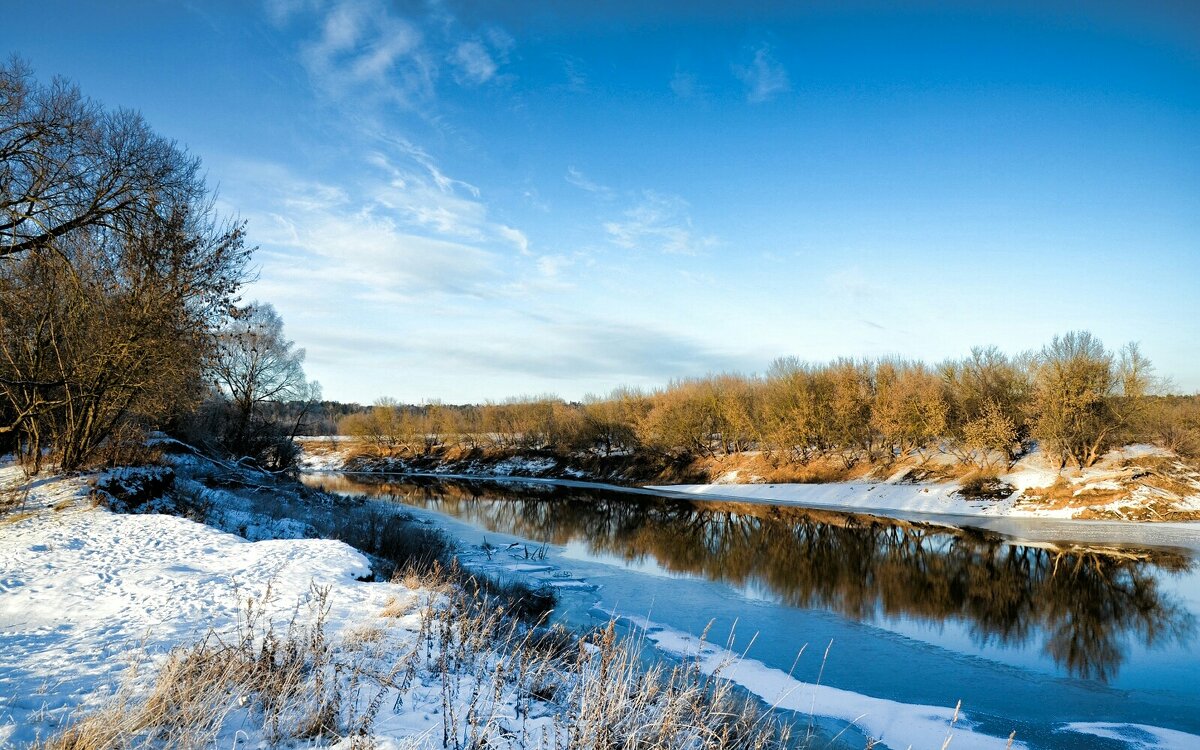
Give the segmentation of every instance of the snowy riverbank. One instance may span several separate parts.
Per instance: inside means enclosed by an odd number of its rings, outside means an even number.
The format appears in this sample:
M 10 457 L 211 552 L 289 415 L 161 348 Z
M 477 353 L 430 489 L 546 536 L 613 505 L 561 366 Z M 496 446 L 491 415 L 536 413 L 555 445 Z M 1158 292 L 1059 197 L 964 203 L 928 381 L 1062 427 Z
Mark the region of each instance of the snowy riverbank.
M 381 583 L 360 580 L 370 573 L 370 559 L 340 541 L 297 537 L 306 525 L 300 517 L 272 523 L 247 513 L 244 494 L 208 487 L 200 498 L 207 505 L 228 505 L 209 516 L 246 525 L 262 541 L 251 541 L 184 518 L 151 512 L 117 513 L 95 502 L 91 487 L 81 478 L 45 477 L 27 481 L 15 466 L 0 467 L 0 487 L 7 492 L 0 527 L 0 748 L 21 747 L 53 738 L 86 736 L 78 746 L 112 748 L 154 745 L 189 747 L 285 746 L 371 748 L 578 746 L 578 735 L 605 725 L 619 745 L 625 733 L 657 735 L 661 747 L 710 747 L 710 739 L 731 720 L 746 737 L 773 732 L 750 704 L 730 703 L 729 686 L 703 687 L 680 672 L 678 677 L 644 669 L 631 642 L 598 634 L 576 636 L 530 626 L 500 614 L 498 601 L 463 592 L 437 578 Z M 740 704 L 750 709 L 741 720 L 726 713 Z M 144 504 L 166 509 L 166 498 Z
M 885 515 L 914 514 L 984 519 L 1009 518 L 1174 523 L 1200 521 L 1200 472 L 1169 452 L 1151 445 L 1131 445 L 1108 453 L 1095 465 L 1085 469 L 1060 469 L 1036 449 L 1012 465 L 994 470 L 981 489 L 968 487 L 968 479 L 937 478 L 939 474 L 961 472 L 957 457 L 946 454 L 897 461 L 889 468 L 879 466 L 857 472 L 858 479 L 804 483 L 767 482 L 753 472 L 734 469 L 715 474 L 709 483 L 642 482 L 571 466 L 569 458 L 540 455 L 481 454 L 452 460 L 435 455 L 416 457 L 366 457 L 353 441 L 309 437 L 302 444 L 301 468 L 306 471 L 394 474 L 490 479 L 526 479 L 559 483 L 565 486 L 586 486 L 702 497 L 706 499 L 764 502 Z M 752 463 L 762 457 L 746 454 L 746 461 Z M 737 455 L 722 460 L 737 466 Z
M 1073 471 L 1060 471 L 1035 452 L 996 476 L 997 483 L 1005 487 L 1005 496 L 993 499 L 972 496 L 957 482 L 911 482 L 911 469 L 904 467 L 882 481 L 855 481 L 811 484 L 741 484 L 730 481 L 706 484 L 652 485 L 646 488 L 718 500 L 745 500 L 877 514 L 921 514 L 947 517 L 1139 520 L 1190 520 L 1200 513 L 1200 475 L 1173 461 L 1173 456 L 1151 446 L 1130 446 L 1120 451 L 1113 451 L 1094 467 Z M 1148 459 L 1171 463 L 1173 490 L 1166 490 L 1146 479 L 1152 474 L 1137 462 Z
M 250 541 L 182 518 L 159 514 L 125 515 L 92 506 L 86 483 L 77 479 L 35 479 L 21 506 L 0 521 L 0 746 L 21 745 L 52 734 L 82 711 L 101 709 L 120 688 L 134 663 L 161 664 L 170 650 L 195 641 L 211 630 L 225 639 L 234 639 L 249 602 L 265 620 L 282 624 L 303 613 L 315 590 L 327 591 L 331 637 L 350 627 L 374 621 L 393 599 L 415 604 L 419 593 L 393 584 L 368 584 L 355 580 L 370 572 L 365 557 L 341 542 L 316 539 Z M 260 740 L 264 730 L 247 717 L 232 717 L 218 744 L 232 746 L 234 734 Z M 391 630 L 399 641 L 416 638 L 416 621 L 396 619 Z M 10 486 L 22 481 L 17 467 L 0 469 L 0 482 Z
M 477 646 L 469 659 L 447 675 L 438 649 L 427 646 L 439 593 L 411 584 L 363 582 L 371 561 L 342 542 L 306 538 L 303 518 L 271 524 L 246 514 L 243 497 L 223 490 L 207 489 L 204 501 L 224 508 L 217 516 L 246 528 L 256 542 L 172 515 L 115 513 L 93 503 L 88 485 L 79 478 L 44 477 L 28 483 L 12 466 L 0 469 L 0 486 L 26 488 L 0 522 L 0 747 L 21 747 L 90 715 L 108 721 L 117 695 L 123 702 L 162 688 L 154 680 L 171 660 L 193 656 L 196 642 L 233 644 L 245 636 L 250 618 L 259 623 L 257 632 L 284 633 L 315 618 L 322 620 L 323 663 L 343 696 L 332 731 L 304 741 L 312 746 L 348 745 L 360 730 L 378 747 L 441 747 L 446 732 L 488 731 L 501 747 L 511 747 L 516 738 L 557 737 L 576 697 L 545 701 L 513 669 L 529 656 L 500 646 Z M 1006 739 L 973 732 L 969 712 L 951 729 L 952 707 L 911 705 L 805 683 L 757 661 L 649 622 L 625 617 L 658 648 L 708 673 L 718 673 L 770 704 L 836 719 L 903 746 L 934 747 L 952 732 L 956 749 L 1003 747 Z M 209 740 L 219 746 L 276 744 L 281 738 L 246 694 L 235 691 L 213 709 L 220 717 Z M 1126 747 L 1185 748 L 1196 737 L 1146 727 L 1144 743 Z M 1104 727 L 1078 724 L 1062 731 L 1130 736 L 1131 726 Z M 563 695 L 590 683 L 576 676 L 564 683 Z M 285 710 L 300 714 L 312 708 L 299 700 Z M 573 651 L 586 657 L 596 647 Z

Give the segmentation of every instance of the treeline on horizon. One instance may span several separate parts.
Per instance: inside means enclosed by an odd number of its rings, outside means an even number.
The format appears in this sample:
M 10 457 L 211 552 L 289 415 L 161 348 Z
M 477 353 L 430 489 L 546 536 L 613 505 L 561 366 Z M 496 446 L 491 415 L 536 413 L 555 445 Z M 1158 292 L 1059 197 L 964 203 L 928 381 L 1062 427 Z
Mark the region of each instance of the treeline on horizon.
M 566 452 L 587 451 L 606 456 L 645 451 L 677 459 L 763 450 L 779 461 L 806 464 L 816 459 L 834 460 L 847 469 L 860 462 L 889 462 L 900 456 L 942 450 L 983 468 L 1018 459 L 1037 442 L 1062 465 L 1091 466 L 1112 447 L 1132 442 L 1153 442 L 1187 456 L 1200 453 L 1200 397 L 1158 396 L 1152 365 L 1134 343 L 1113 352 L 1088 331 L 1073 331 L 1056 337 L 1038 351 L 1011 356 L 993 347 L 972 349 L 968 356 L 936 365 L 901 359 L 844 359 L 814 364 L 794 358 L 777 359 L 764 375 L 719 374 L 680 380 L 650 392 L 621 386 L 605 396 L 589 396 L 581 402 L 567 402 L 553 395 L 514 398 L 501 403 L 449 406 L 436 403 L 405 405 L 386 398 L 338 420 L 338 432 L 361 439 L 382 453 L 430 453 L 449 445 Z

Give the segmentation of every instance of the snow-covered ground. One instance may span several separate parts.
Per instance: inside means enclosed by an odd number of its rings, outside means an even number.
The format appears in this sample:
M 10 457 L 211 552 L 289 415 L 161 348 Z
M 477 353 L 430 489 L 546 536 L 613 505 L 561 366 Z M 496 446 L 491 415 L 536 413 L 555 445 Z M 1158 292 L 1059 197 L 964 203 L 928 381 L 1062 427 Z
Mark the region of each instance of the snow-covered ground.
M 447 722 L 463 741 L 480 714 L 492 731 L 516 719 L 521 698 L 515 688 L 497 677 L 505 653 L 477 650 L 474 662 L 446 678 L 438 669 L 437 642 L 429 640 L 429 617 L 446 595 L 424 589 L 358 580 L 370 573 L 368 558 L 340 541 L 296 538 L 252 541 L 183 518 L 152 513 L 121 514 L 93 504 L 87 483 L 77 478 L 49 478 L 34 481 L 18 507 L 0 516 L 0 748 L 19 747 L 47 737 L 87 715 L 112 709 L 117 697 L 145 695 L 172 650 L 187 649 L 207 638 L 229 645 L 244 637 L 252 618 L 259 636 L 270 630 L 282 637 L 297 623 L 312 623 L 321 607 L 328 607 L 323 636 L 332 645 L 331 678 L 340 681 L 344 715 L 366 722 L 373 745 L 388 748 L 441 747 Z M 230 696 L 212 746 L 261 746 L 274 737 L 246 695 Z M 551 718 L 527 715 L 520 717 L 534 739 L 539 727 L 553 733 Z M 17 467 L 0 467 L 0 489 L 25 483 Z M 310 747 L 338 743 L 334 737 L 304 742 Z M 135 664 L 141 681 L 130 676 Z
M 959 712 L 958 708 L 908 704 L 869 696 L 828 686 L 801 681 L 783 671 L 682 632 L 666 628 L 640 617 L 627 617 L 630 622 L 642 629 L 648 639 L 664 652 L 695 660 L 705 674 L 717 674 L 741 686 L 774 706 L 804 715 L 830 717 L 856 726 L 867 735 L 897 748 L 940 748 L 949 740 L 951 746 L 981 750 L 1017 750 L 1027 747 L 1024 743 L 973 731 L 973 723 L 968 714 Z
M 620 687 L 580 676 L 602 671 L 589 666 L 596 645 L 567 646 L 563 663 L 521 629 L 486 612 L 442 615 L 457 606 L 446 592 L 359 580 L 370 573 L 368 558 L 341 542 L 297 537 L 304 521 L 284 518 L 273 530 L 262 517 L 249 524 L 256 537 L 276 533 L 289 538 L 252 541 L 185 518 L 153 513 L 119 514 L 93 502 L 89 485 L 80 478 L 49 477 L 27 482 L 16 466 L 0 467 L 0 490 L 22 486 L 17 507 L 0 514 L 0 748 L 23 747 L 92 716 L 103 722 L 132 715 L 129 726 L 140 727 L 147 696 L 182 654 L 194 654 L 197 643 L 235 644 L 254 634 L 250 671 L 259 669 L 268 630 L 284 638 L 298 622 L 309 628 L 327 606 L 322 638 L 277 641 L 333 651 L 313 689 L 339 695 L 337 732 L 303 737 L 303 746 L 408 748 L 560 746 L 589 689 Z M 295 744 L 300 735 L 280 734 L 257 698 L 238 687 L 216 693 L 218 722 L 202 746 L 255 747 Z M 174 466 L 194 469 L 176 483 L 204 503 L 229 506 L 208 515 L 224 523 L 247 524 L 246 498 L 225 490 L 199 487 L 197 458 L 180 455 Z M 276 645 L 269 653 L 290 653 L 288 645 Z M 654 723 L 653 713 L 634 718 Z
M 686 633 L 664 627 L 642 617 L 623 617 L 641 630 L 662 651 L 695 661 L 705 674 L 716 674 L 741 686 L 774 706 L 804 714 L 835 718 L 858 727 L 871 737 L 896 748 L 967 748 L 971 750 L 1008 750 L 1028 747 L 1017 738 L 995 737 L 976 731 L 970 712 L 951 707 L 907 704 L 798 680 L 788 673 Z M 1054 731 L 1073 747 L 1079 747 L 1084 735 L 1103 738 L 1126 750 L 1197 750 L 1200 746 L 1200 736 L 1165 728 L 1141 724 L 1083 722 L 1063 722 Z
M 78 708 L 96 708 L 116 689 L 128 667 L 139 659 L 158 660 L 172 647 L 197 640 L 210 628 L 229 634 L 250 599 L 272 620 L 287 622 L 318 587 L 328 587 L 333 628 L 374 619 L 393 597 L 416 597 L 415 593 L 394 585 L 357 582 L 369 571 L 365 557 L 341 542 L 314 539 L 252 542 L 185 519 L 164 515 L 123 515 L 92 506 L 81 479 L 53 479 L 35 482 L 21 510 L 0 519 L 0 711 L 0 745 L 21 745 L 52 732 Z M 18 468 L 0 468 L 0 483 L 10 486 L 20 480 Z

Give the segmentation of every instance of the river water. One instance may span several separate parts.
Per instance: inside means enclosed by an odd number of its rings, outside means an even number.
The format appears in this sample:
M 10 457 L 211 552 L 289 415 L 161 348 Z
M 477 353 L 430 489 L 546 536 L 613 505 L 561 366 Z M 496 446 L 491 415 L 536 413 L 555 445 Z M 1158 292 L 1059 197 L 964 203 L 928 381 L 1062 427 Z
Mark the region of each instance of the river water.
M 520 576 L 558 590 L 556 619 L 572 627 L 592 627 L 616 617 L 671 656 L 738 656 L 724 674 L 821 737 L 816 747 L 863 748 L 868 735 L 883 739 L 882 747 L 941 748 L 956 703 L 962 704 L 950 749 L 1003 748 L 1014 730 L 1017 748 L 1200 748 L 1200 564 L 1200 532 L 1173 531 L 1172 546 L 1150 546 L 1143 528 L 1136 543 L 1070 541 L 1070 530 L 1028 534 L 1021 538 L 984 530 L 764 504 L 714 502 L 525 483 L 434 480 L 375 475 L 310 475 L 305 482 L 339 493 L 397 503 L 461 541 L 465 565 L 497 575 Z

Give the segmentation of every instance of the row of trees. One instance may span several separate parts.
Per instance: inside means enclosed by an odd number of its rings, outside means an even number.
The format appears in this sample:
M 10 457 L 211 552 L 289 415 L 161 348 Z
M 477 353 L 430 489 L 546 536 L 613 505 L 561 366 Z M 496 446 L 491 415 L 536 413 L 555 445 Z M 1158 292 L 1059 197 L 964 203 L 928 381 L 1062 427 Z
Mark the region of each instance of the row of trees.
M 962 460 L 982 463 L 1016 459 L 1036 439 L 1063 464 L 1090 466 L 1115 443 L 1127 439 L 1146 409 L 1151 366 L 1133 343 L 1114 353 L 1090 333 L 1078 331 L 1059 336 L 1038 352 L 1011 357 L 995 348 L 975 348 L 968 357 L 935 366 L 900 359 L 850 360 L 813 365 L 793 358 L 777 360 L 764 376 L 718 375 L 679 381 L 650 393 L 626 388 L 571 404 L 549 395 L 478 406 L 404 406 L 384 399 L 369 410 L 343 418 L 339 429 L 386 450 L 430 451 L 448 441 L 474 446 L 595 451 L 604 455 L 642 450 L 677 456 L 726 454 L 752 450 L 768 451 L 786 460 L 805 463 L 819 457 L 843 462 L 848 467 L 861 460 L 889 461 L 898 456 L 935 449 L 956 452 Z
M 256 416 L 265 399 L 311 395 L 299 366 L 304 354 L 282 338 L 280 322 L 268 305 L 238 306 L 237 291 L 247 279 L 251 248 L 246 246 L 244 224 L 217 215 L 197 158 L 153 131 L 136 111 L 104 109 L 63 80 L 41 85 L 22 62 L 15 60 L 0 66 L 0 441 L 4 450 L 16 450 L 35 471 L 48 456 L 65 471 L 102 459 L 120 460 L 120 450 L 145 443 L 140 436 L 146 429 L 181 424 L 203 403 L 226 412 L 215 440 L 231 451 L 264 452 L 254 434 L 262 426 Z

